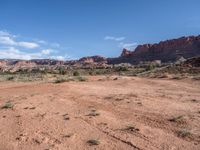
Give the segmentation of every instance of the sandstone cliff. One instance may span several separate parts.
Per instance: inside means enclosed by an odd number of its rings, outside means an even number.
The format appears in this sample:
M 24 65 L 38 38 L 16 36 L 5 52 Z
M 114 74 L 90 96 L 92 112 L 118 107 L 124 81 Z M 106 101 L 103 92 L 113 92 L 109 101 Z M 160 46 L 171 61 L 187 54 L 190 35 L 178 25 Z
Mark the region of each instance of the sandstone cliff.
M 188 58 L 200 55 L 200 36 L 191 36 L 187 37 L 183 37 L 176 39 L 161 41 L 160 43 L 154 44 L 146 44 L 137 46 L 135 50 L 131 51 L 124 49 L 120 57 L 116 58 L 112 58 L 108 59 L 108 63 L 112 64 L 119 63 L 131 63 L 133 64 L 138 63 L 141 61 L 147 61 L 160 60 L 163 62 L 172 62 L 176 60 L 177 58 L 181 57 Z

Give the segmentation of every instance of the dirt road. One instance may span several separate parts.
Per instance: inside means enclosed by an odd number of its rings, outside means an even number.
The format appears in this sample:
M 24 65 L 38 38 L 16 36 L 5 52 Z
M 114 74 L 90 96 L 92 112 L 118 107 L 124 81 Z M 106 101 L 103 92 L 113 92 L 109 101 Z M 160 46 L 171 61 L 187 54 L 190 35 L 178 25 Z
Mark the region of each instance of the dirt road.
M 113 150 L 171 150 L 200 150 L 200 81 L 182 80 L 152 79 L 148 79 L 132 77 L 123 77 L 116 80 L 108 79 L 101 77 L 92 77 L 86 82 L 67 82 L 58 84 L 43 82 L 36 82 L 22 83 L 9 81 L 0 82 L 0 106 L 2 107 L 9 103 L 12 107 L 0 109 L 0 150 L 86 150 L 90 149 Z

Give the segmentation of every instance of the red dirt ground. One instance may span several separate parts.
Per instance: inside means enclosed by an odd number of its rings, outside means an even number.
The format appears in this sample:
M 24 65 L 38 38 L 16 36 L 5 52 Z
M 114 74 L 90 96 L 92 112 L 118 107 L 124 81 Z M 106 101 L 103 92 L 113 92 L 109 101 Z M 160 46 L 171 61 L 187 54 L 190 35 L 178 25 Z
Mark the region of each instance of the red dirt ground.
M 0 150 L 86 150 L 90 149 L 107 150 L 126 150 L 130 149 L 137 150 L 200 150 L 200 81 L 184 80 L 150 79 L 131 77 L 122 77 L 117 80 L 107 79 L 102 76 L 100 77 L 90 77 L 89 81 L 85 82 L 68 82 L 57 84 L 45 82 L 29 82 L 29 83 L 5 81 L 0 83 L 0 106 L 2 106 L 8 101 L 14 105 L 14 108 L 0 109 Z M 88 144 L 87 140 L 97 140 L 99 145 L 92 145 Z

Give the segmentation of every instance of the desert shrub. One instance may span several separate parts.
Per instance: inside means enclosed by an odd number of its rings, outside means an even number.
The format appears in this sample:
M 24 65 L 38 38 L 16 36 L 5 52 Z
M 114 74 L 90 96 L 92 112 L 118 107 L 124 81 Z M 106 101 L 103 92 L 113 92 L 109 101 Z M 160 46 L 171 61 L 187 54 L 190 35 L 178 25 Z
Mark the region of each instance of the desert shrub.
M 98 116 L 101 114 L 95 111 L 97 110 L 93 108 L 94 109 L 91 109 L 90 113 L 86 116 L 95 116 L 93 117 Z
M 115 71 L 119 72 L 124 71 L 128 71 L 128 67 L 122 66 L 118 66 L 120 67 L 115 68 Z
M 96 71 L 95 74 L 97 75 L 101 75 L 103 73 L 99 71 Z
M 101 114 L 97 112 L 91 112 L 86 116 L 95 116 L 93 117 L 98 116 Z
M 187 137 L 191 135 L 190 131 L 186 129 L 182 129 L 178 131 L 177 132 L 178 137 L 182 137 L 183 138 Z
M 133 125 L 127 125 L 129 126 L 125 126 L 127 127 L 122 130 L 131 131 L 138 131 L 140 130 Z
M 193 76 L 193 79 L 196 80 L 200 80 L 200 75 L 196 75 L 198 76 Z
M 9 101 L 7 102 L 0 108 L 5 109 L 9 109 L 13 108 L 14 105 Z
M 10 76 L 6 78 L 8 79 L 6 80 L 10 80 L 9 81 L 14 79 L 14 76 Z
M 68 81 L 66 79 L 62 78 L 58 78 L 53 82 L 56 83 L 62 83 Z
M 97 140 L 93 139 L 89 140 L 86 142 L 91 146 L 95 145 L 99 145 L 101 143 Z
M 60 78 L 62 79 L 58 79 L 58 81 L 59 83 L 64 82 L 77 81 L 83 82 L 88 80 L 87 79 L 87 78 L 80 76 L 77 76 L 73 77 L 68 77 L 65 79 Z M 57 80 L 56 79 L 56 81 L 57 81 Z M 62 81 L 59 81 L 60 80 Z
M 177 122 L 182 120 L 183 118 L 183 116 L 179 116 L 171 118 L 168 120 L 171 122 Z
M 80 76 L 80 73 L 78 71 L 74 71 L 73 74 L 73 76 Z
M 87 78 L 80 76 L 76 78 L 77 80 L 82 82 L 87 81 Z
M 158 78 L 168 78 L 168 75 L 164 73 L 164 74 L 159 75 Z
M 67 134 L 62 137 L 69 138 L 74 135 L 71 133 L 69 134 Z
M 145 67 L 146 71 L 150 71 L 154 69 L 156 67 L 152 64 L 150 64 Z
M 64 75 L 68 72 L 63 68 L 59 68 L 59 74 Z
M 181 76 L 179 75 L 175 75 L 177 76 L 173 76 L 172 79 L 176 80 L 180 80 L 181 78 Z
M 88 72 L 89 75 L 93 75 L 94 73 L 91 71 Z

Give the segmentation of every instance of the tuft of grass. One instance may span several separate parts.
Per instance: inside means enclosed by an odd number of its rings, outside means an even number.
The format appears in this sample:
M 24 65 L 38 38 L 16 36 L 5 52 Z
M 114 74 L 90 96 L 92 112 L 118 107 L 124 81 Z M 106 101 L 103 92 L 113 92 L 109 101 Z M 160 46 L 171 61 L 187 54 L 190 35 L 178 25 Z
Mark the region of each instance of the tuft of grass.
M 86 116 L 95 116 L 93 117 L 98 116 L 101 114 L 97 112 L 96 113 L 96 109 L 94 107 L 89 114 Z
M 67 80 L 63 78 L 59 78 L 55 80 L 54 83 L 62 83 L 67 81 Z
M 100 144 L 100 141 L 99 140 L 91 139 L 86 142 L 91 146 L 98 145 Z
M 101 113 L 95 112 L 91 112 L 86 116 L 99 116 L 100 114 Z
M 36 109 L 36 107 L 31 107 L 28 109 Z
M 126 126 L 123 130 L 130 131 L 139 131 L 139 129 L 132 125 L 130 125 Z
M 69 134 L 67 134 L 62 137 L 67 138 L 69 138 L 74 135 L 71 133 Z
M 80 73 L 78 71 L 74 71 L 73 74 L 73 76 L 80 76 Z
M 14 79 L 14 76 L 11 76 L 7 77 L 7 80 L 9 81 Z
M 183 116 L 178 116 L 176 117 L 170 118 L 169 121 L 172 122 L 177 122 L 181 120 L 182 118 L 183 120 Z
M 196 80 L 200 80 L 200 75 L 198 76 L 194 76 L 193 79 Z
M 192 99 L 191 101 L 196 103 L 197 102 L 199 101 L 195 99 Z
M 70 120 L 70 116 L 69 118 L 68 113 L 66 113 L 62 115 L 64 120 Z
M 66 116 L 65 115 L 64 120 L 70 120 L 70 117 Z
M 76 78 L 77 80 L 82 82 L 87 81 L 87 78 L 80 76 Z
M 159 78 L 168 78 L 168 75 L 167 74 L 163 74 L 159 76 L 157 77 Z
M 178 131 L 177 132 L 178 137 L 182 137 L 183 138 L 187 137 L 191 135 L 191 132 L 188 130 L 186 129 L 182 129 Z
M 60 83 L 74 81 L 78 81 L 82 82 L 87 81 L 87 78 L 80 76 L 76 76 L 72 77 L 62 78 L 58 78 L 53 82 L 56 83 Z
M 181 76 L 177 75 L 175 76 L 173 76 L 172 79 L 177 80 L 181 80 L 182 79 Z
M 15 106 L 9 101 L 7 102 L 0 108 L 5 109 L 11 109 Z

